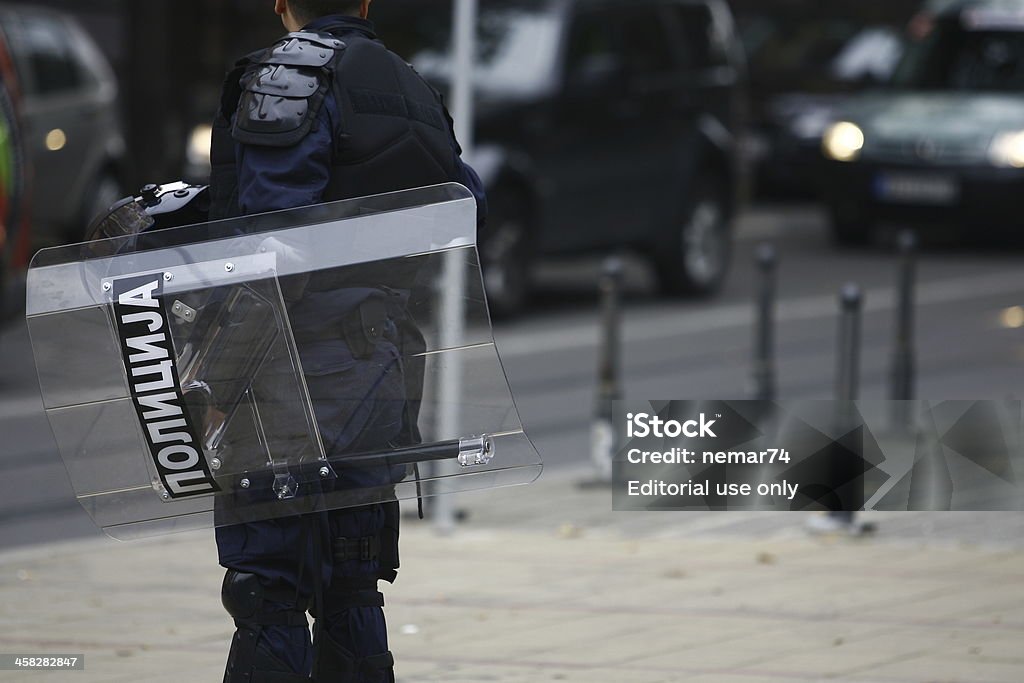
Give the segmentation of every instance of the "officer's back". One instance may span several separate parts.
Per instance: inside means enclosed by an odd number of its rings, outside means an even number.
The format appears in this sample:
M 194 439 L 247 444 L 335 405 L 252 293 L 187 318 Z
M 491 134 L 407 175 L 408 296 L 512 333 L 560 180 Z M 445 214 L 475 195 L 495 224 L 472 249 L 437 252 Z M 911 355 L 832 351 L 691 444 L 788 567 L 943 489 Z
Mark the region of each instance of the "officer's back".
M 389 51 L 375 35 L 371 22 L 352 16 L 334 15 L 317 19 L 273 46 L 244 57 L 227 79 L 221 110 L 215 125 L 212 157 L 213 218 L 217 218 L 338 200 L 454 181 L 467 185 L 483 204 L 483 187 L 473 171 L 461 163 L 450 120 L 439 94 L 400 57 Z

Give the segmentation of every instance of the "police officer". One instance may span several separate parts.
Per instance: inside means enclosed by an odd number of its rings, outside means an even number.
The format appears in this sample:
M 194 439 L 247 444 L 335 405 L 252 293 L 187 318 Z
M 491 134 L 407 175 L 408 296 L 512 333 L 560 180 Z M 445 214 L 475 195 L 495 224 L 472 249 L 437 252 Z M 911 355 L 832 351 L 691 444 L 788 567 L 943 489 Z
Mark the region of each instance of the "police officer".
M 477 198 L 481 221 L 486 211 L 482 186 L 475 172 L 461 160 L 451 120 L 438 93 L 377 38 L 368 16 L 371 0 L 276 0 L 274 9 L 290 33 L 269 48 L 243 57 L 226 79 L 212 140 L 211 219 L 227 218 L 455 181 L 467 186 Z M 384 503 L 314 515 L 227 526 L 216 530 L 220 562 L 227 569 L 221 598 L 236 624 L 224 683 L 287 683 L 304 680 L 374 683 L 395 680 L 377 580 L 394 581 L 398 564 L 398 503 Z M 391 385 L 390 396 L 369 395 L 349 407 L 359 420 L 319 410 L 314 394 L 314 409 L 327 448 L 336 452 L 382 447 L 395 442 L 393 411 L 396 381 L 375 355 L 393 339 L 382 339 L 357 353 L 352 341 L 345 352 L 361 360 L 353 377 L 378 391 Z M 308 320 L 364 321 L 378 294 L 369 286 L 339 298 L 320 292 L 332 315 L 309 316 Z M 295 334 L 301 359 L 327 362 L 323 348 L 339 347 L 312 343 L 339 331 L 325 328 Z M 315 618 L 311 641 L 305 613 L 308 608 Z M 406 436 L 416 428 L 407 422 L 399 428 Z

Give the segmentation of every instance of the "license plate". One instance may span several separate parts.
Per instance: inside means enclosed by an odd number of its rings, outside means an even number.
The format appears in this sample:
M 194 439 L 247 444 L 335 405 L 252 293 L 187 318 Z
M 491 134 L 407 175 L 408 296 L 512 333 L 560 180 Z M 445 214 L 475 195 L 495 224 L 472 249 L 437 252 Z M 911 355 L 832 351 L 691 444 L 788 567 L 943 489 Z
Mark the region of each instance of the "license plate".
M 896 203 L 917 203 L 935 205 L 947 205 L 956 202 L 960 194 L 960 186 L 955 178 L 944 175 L 906 173 L 879 173 L 875 183 L 875 194 L 878 200 Z

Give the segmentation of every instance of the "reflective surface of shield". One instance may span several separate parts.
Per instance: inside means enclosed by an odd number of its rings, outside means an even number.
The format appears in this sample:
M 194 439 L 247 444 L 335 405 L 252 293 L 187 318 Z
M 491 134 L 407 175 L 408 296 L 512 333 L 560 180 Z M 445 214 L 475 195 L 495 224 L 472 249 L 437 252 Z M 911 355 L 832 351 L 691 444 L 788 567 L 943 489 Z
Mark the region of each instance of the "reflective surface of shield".
M 427 495 L 531 482 L 540 474 L 540 458 L 524 432 L 492 336 L 476 248 L 476 206 L 471 194 L 459 185 L 444 185 L 224 221 L 162 230 L 39 252 L 29 272 L 27 314 L 46 412 L 77 497 L 95 522 L 112 537 L 129 538 L 217 524 L 223 525 Z

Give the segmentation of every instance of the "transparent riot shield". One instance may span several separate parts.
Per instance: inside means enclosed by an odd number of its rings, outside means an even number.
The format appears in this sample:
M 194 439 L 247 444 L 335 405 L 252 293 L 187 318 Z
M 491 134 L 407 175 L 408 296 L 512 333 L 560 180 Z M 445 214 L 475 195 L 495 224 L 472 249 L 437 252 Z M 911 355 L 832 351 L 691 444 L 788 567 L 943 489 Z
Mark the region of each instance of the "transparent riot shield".
M 542 463 L 522 427 L 492 336 L 475 241 L 476 208 L 470 192 L 458 185 L 444 185 L 230 220 L 156 231 L 46 250 L 36 255 L 28 275 L 27 317 L 47 415 L 78 499 L 99 527 L 118 539 L 206 526 L 233 524 L 427 495 L 527 483 L 539 476 Z

